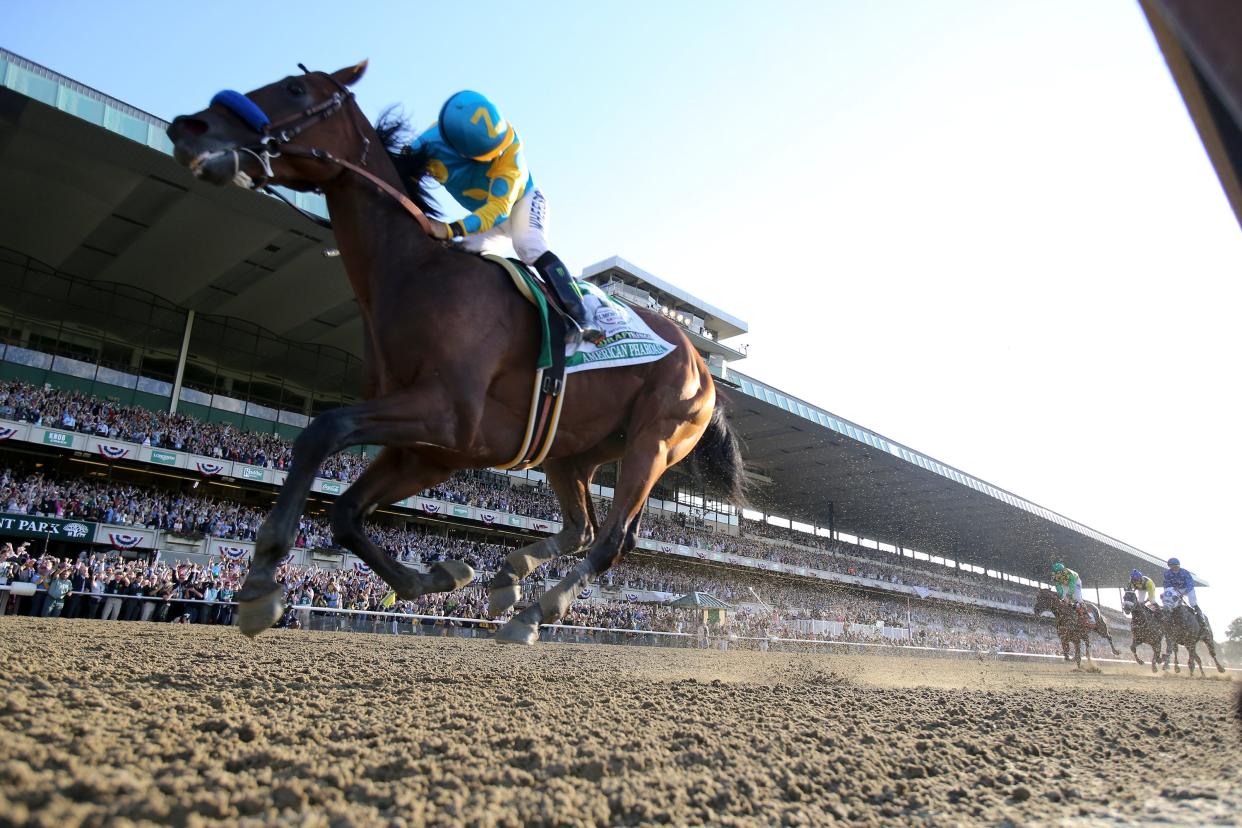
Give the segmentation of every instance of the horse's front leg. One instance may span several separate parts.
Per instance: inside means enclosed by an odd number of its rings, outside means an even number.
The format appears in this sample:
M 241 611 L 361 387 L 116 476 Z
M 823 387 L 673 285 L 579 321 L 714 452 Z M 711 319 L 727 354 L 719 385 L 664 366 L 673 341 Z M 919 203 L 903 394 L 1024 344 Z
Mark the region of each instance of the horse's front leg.
M 442 446 L 452 445 L 455 439 L 452 416 L 453 406 L 433 389 L 425 393 L 405 393 L 377 399 L 358 405 L 330 410 L 318 416 L 298 437 L 294 444 L 292 464 L 274 507 L 259 531 L 250 571 L 238 596 L 238 626 L 244 634 L 253 637 L 278 621 L 283 610 L 283 593 L 275 578 L 279 561 L 295 541 L 298 523 L 317 472 L 329 456 L 346 448 L 366 443 L 382 445 L 411 446 L 421 443 Z

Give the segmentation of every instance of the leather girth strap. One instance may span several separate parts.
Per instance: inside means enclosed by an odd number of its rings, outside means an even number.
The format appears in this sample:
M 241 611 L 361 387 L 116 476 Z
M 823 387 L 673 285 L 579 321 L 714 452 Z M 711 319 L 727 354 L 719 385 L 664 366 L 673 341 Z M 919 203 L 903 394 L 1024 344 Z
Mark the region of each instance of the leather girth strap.
M 520 448 L 514 458 L 506 464 L 494 466 L 499 470 L 520 470 L 534 467 L 543 462 L 554 441 L 564 400 L 566 383 L 566 351 L 564 343 L 568 325 L 562 315 L 552 310 L 555 306 L 548 286 L 538 279 L 523 279 L 516 263 L 498 256 L 487 255 L 484 257 L 503 266 L 525 297 L 535 305 L 537 314 L 545 313 L 551 349 L 551 365 L 536 369 L 527 424 Z M 522 286 L 533 287 L 541 292 L 543 301 L 527 293 Z

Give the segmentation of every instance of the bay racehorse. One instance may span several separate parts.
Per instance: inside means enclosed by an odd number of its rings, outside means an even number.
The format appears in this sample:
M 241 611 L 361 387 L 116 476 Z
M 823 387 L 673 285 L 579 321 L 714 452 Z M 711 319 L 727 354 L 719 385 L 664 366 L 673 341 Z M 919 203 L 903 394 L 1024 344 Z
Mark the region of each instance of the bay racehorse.
M 1167 672 L 1171 656 L 1175 672 L 1180 672 L 1178 661 L 1178 646 L 1187 648 L 1189 674 L 1193 676 L 1196 662 L 1200 668 L 1200 676 L 1204 675 L 1203 662 L 1197 651 L 1197 646 L 1200 642 L 1205 644 L 1218 671 L 1222 674 L 1226 670 L 1218 661 L 1210 625 L 1206 617 L 1200 618 L 1193 608 L 1185 604 L 1183 599 L 1180 595 L 1174 604 L 1164 607 L 1164 631 L 1167 644 L 1167 650 L 1164 657 L 1163 668 Z
M 295 440 L 292 466 L 273 509 L 260 530 L 250 571 L 239 597 L 239 628 L 252 637 L 276 622 L 283 607 L 277 564 L 292 543 L 316 471 L 328 456 L 351 446 L 376 443 L 384 449 L 331 508 L 332 537 L 381 575 L 401 599 L 462 587 L 475 575 L 463 561 L 441 561 L 424 574 L 391 560 L 366 536 L 362 521 L 371 511 L 436 485 L 457 470 L 498 466 L 511 460 L 523 441 L 540 343 L 537 315 L 497 264 L 439 243 L 427 233 L 427 215 L 436 215 L 425 189 L 427 158 L 400 152 L 399 125 L 382 119 L 378 130 L 364 117 L 349 88 L 364 74 L 366 62 L 330 74 L 306 70 L 248 93 L 219 93 L 207 109 L 175 118 L 168 130 L 176 158 L 200 179 L 213 184 L 276 185 L 324 194 L 340 255 L 359 306 L 364 328 L 365 402 L 321 413 Z M 537 640 L 539 624 L 557 621 L 581 589 L 635 545 L 642 507 L 660 475 L 695 450 L 705 478 L 733 502 L 742 502 L 742 466 L 738 445 L 725 419 L 707 366 L 677 324 L 654 313 L 639 312 L 657 334 L 677 349 L 653 363 L 578 373 L 568 385 L 557 436 L 542 466 L 565 516 L 562 531 L 513 553 L 491 583 L 490 613 L 499 614 L 520 600 L 520 581 L 537 566 L 559 555 L 585 553 L 584 559 L 560 583 L 501 627 L 497 639 L 527 643 Z M 621 460 L 612 506 L 600 525 L 589 494 L 592 477 L 600 464 Z
M 1095 632 L 1107 640 L 1115 656 L 1120 654 L 1112 640 L 1105 621 L 1098 608 L 1089 604 L 1085 604 L 1094 619 L 1084 617 L 1070 604 L 1059 597 L 1054 591 L 1047 589 L 1039 589 L 1034 606 L 1034 614 L 1038 616 L 1044 612 L 1050 612 L 1054 615 L 1058 634 L 1061 640 L 1065 660 L 1069 661 L 1069 644 L 1073 643 L 1075 651 L 1074 659 L 1077 667 L 1081 668 L 1082 649 L 1084 644 L 1089 664 L 1092 660 L 1090 648 L 1089 633 Z
M 1123 593 L 1122 610 L 1131 617 L 1131 647 L 1132 653 L 1139 664 L 1147 663 L 1137 654 L 1137 646 L 1141 644 L 1149 645 L 1153 651 L 1151 666 L 1152 672 L 1157 672 L 1157 664 L 1161 659 L 1161 651 L 1164 635 L 1162 612 L 1159 606 L 1154 610 L 1145 603 L 1139 601 L 1134 590 L 1128 589 Z

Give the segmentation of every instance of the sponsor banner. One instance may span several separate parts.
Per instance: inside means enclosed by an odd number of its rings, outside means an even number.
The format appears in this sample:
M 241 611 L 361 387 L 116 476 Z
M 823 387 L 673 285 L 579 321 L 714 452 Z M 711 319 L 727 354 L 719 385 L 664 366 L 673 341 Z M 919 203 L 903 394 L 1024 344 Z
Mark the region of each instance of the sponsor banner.
M 215 538 L 207 538 L 207 551 L 211 557 L 223 557 L 227 559 L 237 561 L 245 559 L 253 554 L 254 546 L 253 542 L 230 540 Z
M 467 506 L 457 505 L 453 505 L 451 509 L 453 516 L 458 517 L 470 517 L 471 515 L 470 508 Z
M 89 543 L 94 538 L 96 524 L 86 521 L 68 520 L 60 518 L 10 514 L 0 514 L 0 535 L 68 540 Z
M 314 485 L 315 490 L 326 494 L 335 495 L 341 494 L 345 489 L 345 485 L 341 482 L 317 478 Z
M 243 480 L 264 482 L 267 480 L 268 470 L 260 467 L 241 464 L 234 464 L 234 476 Z
M 47 430 L 43 432 L 43 443 L 49 445 L 66 448 L 74 448 L 76 435 L 72 433 L 52 430 Z
M 150 549 L 155 547 L 156 534 L 153 530 L 137 527 L 98 524 L 95 530 L 94 537 L 94 543 L 110 545 L 114 548 L 123 550 L 138 548 Z
M 177 452 L 160 449 L 152 448 L 147 450 L 147 460 L 151 463 L 168 466 L 182 466 L 183 462 Z
M 524 519 L 515 515 L 507 515 L 506 518 L 508 525 L 525 528 L 526 524 Z

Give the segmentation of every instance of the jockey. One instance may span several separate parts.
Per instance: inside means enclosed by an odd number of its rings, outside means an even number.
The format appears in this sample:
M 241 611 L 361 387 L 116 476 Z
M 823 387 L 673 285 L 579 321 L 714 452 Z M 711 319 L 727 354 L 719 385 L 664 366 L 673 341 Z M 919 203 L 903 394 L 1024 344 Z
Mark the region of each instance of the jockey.
M 421 134 L 410 146 L 411 151 L 429 150 L 430 157 L 427 171 L 463 206 L 473 211 L 463 219 L 449 223 L 431 221 L 434 237 L 445 240 L 463 236 L 462 247 L 471 252 L 489 252 L 507 237 L 521 261 L 535 267 L 552 289 L 559 303 L 578 329 L 570 338 L 600 339 L 602 332 L 587 314 L 580 295 L 564 263 L 549 249 L 546 233 L 549 208 L 542 192 L 536 188 L 525 158 L 521 138 L 492 102 L 478 92 L 466 90 L 454 94 L 444 103 L 437 122 Z
M 1059 597 L 1063 600 L 1072 600 L 1073 605 L 1078 606 L 1082 604 L 1082 594 L 1081 583 L 1078 573 L 1068 568 L 1062 562 L 1055 562 L 1052 568 L 1054 582 Z
M 1143 574 L 1140 570 L 1134 569 L 1130 575 L 1130 588 L 1140 597 L 1142 601 L 1148 608 L 1153 610 L 1157 608 L 1157 597 L 1155 584 L 1151 578 Z
M 1195 592 L 1194 575 L 1187 570 L 1182 569 L 1178 557 L 1168 559 L 1168 568 L 1163 575 L 1163 586 L 1166 590 L 1171 589 L 1175 590 L 1185 598 L 1187 604 L 1194 610 L 1200 621 L 1204 621 L 1203 616 L 1198 606 Z

